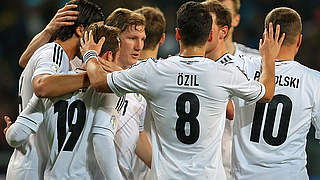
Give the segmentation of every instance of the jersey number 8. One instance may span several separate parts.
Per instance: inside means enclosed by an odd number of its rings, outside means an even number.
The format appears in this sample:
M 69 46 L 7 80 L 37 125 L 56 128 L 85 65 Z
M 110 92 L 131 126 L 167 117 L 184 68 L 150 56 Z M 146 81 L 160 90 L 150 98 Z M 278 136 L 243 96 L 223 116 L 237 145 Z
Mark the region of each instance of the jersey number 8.
M 200 125 L 198 119 L 197 121 L 197 117 L 199 113 L 200 105 L 198 97 L 195 94 L 191 93 L 184 93 L 180 95 L 179 95 L 176 102 L 176 110 L 178 117 L 176 124 L 176 133 L 178 140 L 185 144 L 193 144 L 199 139 L 200 129 Z M 186 134 L 185 128 L 187 123 L 189 123 L 190 131 L 190 133 Z M 189 102 L 190 109 L 189 112 L 186 112 L 186 102 Z

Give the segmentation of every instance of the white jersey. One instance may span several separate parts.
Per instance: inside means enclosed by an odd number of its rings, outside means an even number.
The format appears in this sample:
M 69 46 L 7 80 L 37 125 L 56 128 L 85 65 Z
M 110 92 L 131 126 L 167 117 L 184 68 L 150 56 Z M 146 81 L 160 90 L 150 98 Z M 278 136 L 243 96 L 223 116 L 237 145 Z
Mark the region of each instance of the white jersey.
M 21 75 L 19 81 L 19 113 L 24 109 L 34 93 L 32 83 L 32 79 L 36 76 L 40 74 L 53 74 L 64 73 L 68 72 L 69 68 L 69 60 L 67 55 L 63 49 L 59 44 L 52 42 L 54 43 L 48 43 L 39 48 L 32 56 L 29 61 L 27 65 Z M 46 139 L 42 131 L 40 127 L 38 135 L 31 134 L 25 144 L 20 147 L 15 149 L 11 157 L 9 162 L 8 167 L 6 178 L 9 180 L 31 179 L 35 180 L 39 179 L 43 179 L 43 174 L 46 162 L 48 151 L 48 147 L 47 143 L 37 143 L 42 141 L 42 139 Z
M 54 179 L 58 180 L 77 179 L 82 179 L 84 180 L 93 179 L 98 167 L 94 154 L 91 133 L 106 134 L 105 131 L 111 131 L 114 135 L 118 119 L 117 104 L 119 98 L 112 93 L 96 93 L 91 86 L 84 92 L 76 92 L 56 98 L 48 99 L 49 98 L 41 99 L 33 96 L 27 107 L 19 116 L 16 122 L 24 125 L 30 128 L 33 132 L 37 132 L 40 125 L 43 124 L 46 130 L 50 156 L 46 168 L 44 178 L 50 180 Z
M 234 121 L 232 120 L 226 120 L 225 125 L 225 129 L 223 133 L 222 148 L 223 164 L 226 172 L 227 178 L 228 180 L 232 179 L 231 174 L 232 145 L 233 129 L 233 125 Z M 260 54 L 258 50 L 251 48 L 247 47 L 244 45 L 239 43 L 233 42 L 233 43 L 235 47 L 234 57 L 238 58 L 248 59 L 256 59 L 260 57 Z M 232 57 L 233 57 L 232 55 L 228 54 L 226 55 Z
M 270 103 L 259 103 L 251 105 L 245 105 L 242 100 L 235 100 L 235 112 L 233 160 L 233 168 L 232 172 L 236 179 L 252 179 L 267 180 L 279 178 L 283 180 L 290 180 L 294 179 L 301 180 L 309 180 L 306 169 L 306 137 L 312 121 L 316 129 L 316 138 L 320 138 L 320 74 L 319 72 L 308 68 L 295 61 L 280 61 L 276 63 L 275 76 L 276 85 L 274 97 Z M 260 75 L 260 61 L 254 60 L 248 68 L 248 77 L 252 79 L 258 79 Z
M 245 99 L 248 103 L 257 101 L 265 94 L 265 89 L 263 85 L 256 81 L 248 81 L 239 69 L 234 67 L 226 67 L 209 59 L 201 57 L 184 57 L 174 56 L 162 61 L 150 60 L 143 61 L 129 69 L 108 74 L 107 81 L 113 92 L 119 96 L 126 94 L 124 93 L 134 92 L 142 94 L 150 105 L 150 110 L 153 118 L 152 127 L 152 146 L 153 152 L 152 157 L 151 179 L 185 179 L 183 180 L 225 179 L 225 175 L 221 158 L 221 139 L 225 121 L 225 117 L 226 106 L 230 98 L 235 95 Z
M 243 57 L 249 58 L 251 59 L 255 59 L 261 57 L 260 54 L 260 52 L 256 49 L 251 48 L 239 43 L 233 42 L 235 47 L 235 49 L 234 56 L 242 58 Z
M 134 174 L 133 170 L 135 151 L 136 144 L 139 137 L 139 132 L 144 130 L 144 122 L 146 107 L 146 102 L 142 95 L 134 93 L 125 95 L 125 99 L 119 122 L 119 125 L 115 137 L 115 144 L 118 161 L 119 167 L 122 175 L 124 179 L 129 179 L 134 180 Z

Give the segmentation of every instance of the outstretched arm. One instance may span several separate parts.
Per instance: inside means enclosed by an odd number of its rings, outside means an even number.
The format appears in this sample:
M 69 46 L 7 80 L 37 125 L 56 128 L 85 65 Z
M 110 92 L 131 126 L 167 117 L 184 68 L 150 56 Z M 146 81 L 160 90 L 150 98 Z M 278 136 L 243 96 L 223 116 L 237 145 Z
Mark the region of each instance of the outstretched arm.
M 284 33 L 282 34 L 280 39 L 279 40 L 280 32 L 280 25 L 277 25 L 275 34 L 274 35 L 273 26 L 271 22 L 269 25 L 269 32 L 266 27 L 263 36 L 263 40 L 260 39 L 259 50 L 262 57 L 262 72 L 259 81 L 261 83 L 265 86 L 265 90 L 266 90 L 265 94 L 260 100 L 260 102 L 270 102 L 272 99 L 274 94 L 275 84 L 275 59 L 277 56 L 280 50 L 282 44 L 285 37 Z
M 64 26 L 69 26 L 74 24 L 74 22 L 73 21 L 77 19 L 78 11 L 76 11 L 70 10 L 77 7 L 77 5 L 67 5 L 60 9 L 59 9 L 53 18 L 50 22 L 45 28 L 45 29 L 35 36 L 30 43 L 27 48 L 23 53 L 21 56 L 19 61 L 19 65 L 24 68 L 27 64 L 30 58 L 36 50 L 49 41 L 54 33 L 61 27 Z

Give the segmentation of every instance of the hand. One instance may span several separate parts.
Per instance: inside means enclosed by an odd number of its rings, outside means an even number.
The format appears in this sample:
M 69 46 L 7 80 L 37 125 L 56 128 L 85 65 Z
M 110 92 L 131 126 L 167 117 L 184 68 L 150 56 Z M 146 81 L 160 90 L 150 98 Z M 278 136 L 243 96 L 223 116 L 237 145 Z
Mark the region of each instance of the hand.
M 87 30 L 82 38 L 81 37 L 80 44 L 80 51 L 82 56 L 84 56 L 85 53 L 90 50 L 95 50 L 99 56 L 103 44 L 105 40 L 105 37 L 102 37 L 97 44 L 95 43 L 93 38 L 92 31 L 89 32 L 89 36 Z
M 110 61 L 108 61 L 99 57 L 98 56 L 99 63 L 104 70 L 108 72 L 111 72 L 118 71 L 122 70 L 122 68 L 116 64 Z
M 77 16 L 79 12 L 78 11 L 70 10 L 71 9 L 77 8 L 77 5 L 67 5 L 60 9 L 59 9 L 53 18 L 46 27 L 45 30 L 51 34 L 51 35 L 57 31 L 60 27 L 65 26 L 70 26 L 74 24 L 74 22 L 72 22 L 78 18 Z
M 265 30 L 263 34 L 263 40 L 261 39 L 260 38 L 259 49 L 261 56 L 266 56 L 269 58 L 274 60 L 277 56 L 280 50 L 280 49 L 285 37 L 285 33 L 284 32 L 279 40 L 280 32 L 280 25 L 277 25 L 276 27 L 276 31 L 275 35 L 274 35 L 272 22 L 269 25 L 269 32 L 267 32 L 267 28 L 265 28 Z
M 11 118 L 8 116 L 4 116 L 4 120 L 5 120 L 7 126 L 6 127 L 3 131 L 4 135 L 6 135 L 6 133 L 9 128 L 12 124 Z

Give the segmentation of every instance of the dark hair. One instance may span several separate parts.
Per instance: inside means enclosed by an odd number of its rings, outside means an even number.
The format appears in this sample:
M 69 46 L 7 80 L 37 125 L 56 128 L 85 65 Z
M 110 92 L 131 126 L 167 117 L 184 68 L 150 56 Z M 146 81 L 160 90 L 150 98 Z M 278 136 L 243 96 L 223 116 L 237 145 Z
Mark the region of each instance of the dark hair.
M 128 27 L 132 25 L 137 25 L 135 26 L 141 25 L 145 26 L 145 19 L 143 15 L 138 13 L 136 13 L 128 9 L 123 8 L 119 8 L 115 10 L 106 18 L 105 23 L 106 25 L 116 27 L 120 29 L 123 33 L 127 28 Z
M 302 31 L 302 24 L 300 16 L 296 11 L 290 8 L 286 7 L 281 7 L 273 9 L 271 12 L 270 11 L 266 17 L 265 22 L 265 27 L 269 28 L 269 23 L 272 22 L 275 30 L 276 25 L 279 24 L 280 26 L 280 35 L 282 35 L 282 33 L 285 33 L 285 38 L 283 42 L 283 45 L 290 45 L 296 42 L 297 41 L 297 37 Z
M 208 10 L 205 6 L 198 2 L 191 1 L 186 3 L 185 3 L 178 9 L 177 14 L 177 27 L 180 31 L 181 35 L 181 40 L 184 45 L 189 46 L 204 45 L 208 39 L 212 26 L 212 19 L 210 14 Z
M 232 19 L 231 14 L 231 12 L 219 2 L 216 0 L 208 0 L 204 2 L 201 3 L 206 6 L 211 13 L 215 14 L 216 18 L 216 22 L 215 22 L 219 27 L 228 26 L 228 30 L 231 26 Z
M 99 56 L 101 56 L 108 51 L 111 51 L 112 53 L 113 58 L 115 58 L 115 54 L 119 51 L 119 45 L 120 41 L 119 40 L 120 29 L 115 27 L 98 24 L 94 23 L 89 26 L 86 31 L 90 32 L 91 30 L 92 32 L 95 43 L 98 43 L 101 38 L 104 37 L 105 37 L 105 41 L 101 49 Z
M 77 8 L 73 9 L 74 10 L 79 11 L 78 18 L 74 21 L 74 25 L 70 26 L 63 26 L 54 34 L 54 38 L 63 41 L 65 41 L 73 36 L 73 34 L 76 34 L 76 29 L 78 26 L 82 26 L 85 28 L 89 26 L 90 24 L 101 21 L 104 21 L 105 17 L 103 13 L 101 8 L 96 4 L 91 2 L 89 2 L 86 0 L 72 0 L 65 4 L 69 5 L 73 4 L 77 5 Z
M 133 11 L 141 14 L 145 16 L 146 22 L 145 31 L 146 35 L 146 39 L 144 42 L 144 49 L 155 49 L 156 46 L 159 42 L 161 38 L 163 33 L 165 32 L 166 26 L 166 21 L 164 16 L 160 9 L 151 7 L 143 7 Z

